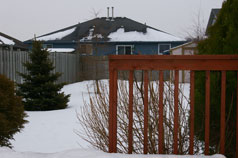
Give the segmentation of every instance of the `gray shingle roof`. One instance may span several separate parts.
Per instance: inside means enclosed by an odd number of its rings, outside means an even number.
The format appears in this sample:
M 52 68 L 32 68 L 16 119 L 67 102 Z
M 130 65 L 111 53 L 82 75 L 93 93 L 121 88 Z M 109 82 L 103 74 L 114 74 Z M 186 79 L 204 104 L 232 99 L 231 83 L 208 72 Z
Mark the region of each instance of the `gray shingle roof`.
M 0 31 L 0 36 L 1 36 L 5 38 L 14 42 L 16 44 L 12 45 L 16 48 L 24 49 L 28 49 L 28 47 L 22 42 L 12 37 L 1 32 Z M 2 43 L 2 45 L 8 45 L 2 41 L 0 44 Z
M 208 28 L 214 24 L 221 9 L 217 8 L 213 9 L 212 8 L 210 15 L 206 30 L 206 34 L 207 36 L 207 32 Z
M 81 23 L 72 26 L 56 31 L 37 37 L 37 38 L 41 38 L 61 32 L 69 30 L 75 28 L 75 30 L 71 33 L 59 39 L 49 40 L 48 41 L 62 42 L 65 41 L 79 41 L 83 39 L 89 35 L 90 33 L 90 29 L 94 29 L 93 33 L 94 35 L 98 34 L 102 35 L 102 38 L 97 38 L 97 41 L 108 41 L 108 35 L 113 32 L 116 32 L 118 29 L 123 27 L 126 33 L 127 32 L 134 31 L 146 33 L 146 29 L 149 28 L 153 29 L 157 31 L 168 34 L 170 34 L 165 32 L 151 27 L 141 23 L 135 21 L 125 17 L 117 17 L 112 20 L 113 19 L 108 19 L 105 17 L 101 17 L 103 18 L 97 18 Z

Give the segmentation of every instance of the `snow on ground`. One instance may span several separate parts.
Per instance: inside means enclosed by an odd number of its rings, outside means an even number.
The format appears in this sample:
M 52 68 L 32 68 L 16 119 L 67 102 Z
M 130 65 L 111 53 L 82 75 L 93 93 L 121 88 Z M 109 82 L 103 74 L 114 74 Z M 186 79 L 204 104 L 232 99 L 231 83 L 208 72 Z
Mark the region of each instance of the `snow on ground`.
M 121 28 L 117 30 L 117 31 L 110 34 L 109 34 L 108 38 L 110 38 L 110 41 L 145 41 L 184 41 L 184 39 L 179 38 L 164 32 L 158 31 L 154 29 L 148 28 L 146 33 L 134 31 L 127 32 L 126 33 L 124 28 Z
M 0 148 L 0 158 L 176 158 L 206 158 L 206 156 L 194 156 L 152 155 L 138 155 L 116 154 L 111 154 L 96 150 L 89 146 L 89 144 L 76 135 L 74 131 L 77 130 L 82 130 L 82 128 L 78 122 L 76 115 L 76 111 L 80 112 L 80 109 L 83 105 L 83 95 L 86 102 L 88 99 L 88 92 L 87 87 L 89 87 L 91 93 L 93 90 L 93 81 L 85 81 L 65 86 L 62 90 L 67 94 L 71 94 L 69 105 L 68 109 L 43 112 L 27 112 L 28 116 L 27 119 L 29 122 L 22 131 L 21 133 L 17 133 L 14 137 L 16 141 L 11 141 L 12 145 L 14 146 L 13 150 L 5 147 Z M 220 155 L 214 155 L 209 158 L 225 158 L 224 156 Z
M 79 130 L 82 128 L 78 122 L 76 115 L 76 111 L 80 112 L 80 107 L 83 106 L 83 102 L 82 93 L 85 99 L 89 98 L 87 94 L 87 85 L 91 86 L 93 82 L 84 81 L 84 82 L 77 83 L 65 86 L 62 90 L 67 94 L 71 94 L 69 105 L 68 109 L 43 112 L 27 112 L 28 116 L 26 119 L 30 122 L 26 124 L 25 123 L 25 127 L 21 133 L 17 133 L 14 137 L 16 141 L 11 141 L 13 146 L 15 151 L 20 151 L 42 152 L 47 153 L 58 152 L 60 151 L 82 147 L 84 148 L 88 146 L 88 143 L 81 139 L 75 134 L 74 130 Z
M 25 152 L 16 152 L 7 148 L 0 148 L 0 150 L 1 158 L 225 158 L 225 157 L 221 155 L 205 156 L 189 156 L 169 155 L 139 155 L 117 154 L 111 154 L 95 150 L 91 149 L 77 149 L 60 152 L 56 153 L 46 154 L 41 153 Z
M 0 43 L 10 45 L 14 45 L 15 43 L 11 40 L 2 36 L 0 36 Z
M 49 35 L 41 36 L 43 37 L 39 37 L 36 39 L 42 41 L 55 40 L 59 40 L 75 31 L 76 27 L 72 27 L 74 28 L 63 31 L 57 32 Z

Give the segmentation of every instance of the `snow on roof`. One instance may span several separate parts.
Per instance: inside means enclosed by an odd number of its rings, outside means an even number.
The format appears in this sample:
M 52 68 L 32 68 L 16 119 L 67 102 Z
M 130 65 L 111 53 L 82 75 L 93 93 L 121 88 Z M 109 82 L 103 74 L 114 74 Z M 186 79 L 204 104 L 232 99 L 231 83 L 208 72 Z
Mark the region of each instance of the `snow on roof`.
M 67 53 L 75 51 L 75 49 L 73 48 L 48 48 L 47 50 L 50 52 L 62 52 Z
M 190 42 L 188 42 L 181 45 L 179 45 L 170 49 L 170 50 L 174 50 L 184 47 L 197 47 L 197 43 L 199 42 L 192 41 Z
M 52 34 L 39 37 L 37 37 L 37 40 L 44 41 L 55 40 L 59 40 L 75 31 L 76 27 L 63 31 L 57 32 Z
M 0 44 L 14 45 L 15 43 L 14 44 L 13 40 L 11 40 L 2 36 L 0 36 Z
M 151 42 L 154 41 L 174 41 L 185 41 L 184 39 L 176 37 L 167 33 L 159 31 L 156 30 L 151 28 L 147 28 L 147 32 L 146 33 L 134 31 L 127 32 L 126 33 L 124 28 L 121 28 L 117 30 L 117 31 L 110 34 L 109 34 L 108 38 L 110 38 L 110 41 L 145 41 Z
M 89 30 L 89 35 L 85 37 L 82 38 L 80 41 L 87 41 L 87 40 L 92 40 L 94 38 L 102 39 L 103 37 L 101 34 L 94 34 L 94 28 L 92 28 Z M 94 34 L 94 35 L 93 34 Z

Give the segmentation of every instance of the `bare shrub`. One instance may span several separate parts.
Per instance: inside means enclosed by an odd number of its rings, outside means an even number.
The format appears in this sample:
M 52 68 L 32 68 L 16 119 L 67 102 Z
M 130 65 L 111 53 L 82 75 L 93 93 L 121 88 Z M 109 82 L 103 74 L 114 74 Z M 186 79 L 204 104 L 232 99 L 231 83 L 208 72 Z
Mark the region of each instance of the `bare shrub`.
M 82 138 L 88 142 L 94 147 L 106 152 L 108 151 L 109 137 L 109 125 L 108 121 L 109 117 L 109 83 L 105 81 L 100 81 L 98 84 L 100 90 L 97 92 L 97 84 L 94 85 L 94 93 L 89 95 L 89 102 L 85 102 L 84 106 L 78 115 L 78 119 L 85 132 L 79 131 L 76 133 Z M 129 86 L 128 81 L 122 80 L 118 80 L 118 97 L 117 120 L 118 124 L 117 145 L 117 151 L 121 153 L 128 153 L 128 128 L 129 116 L 128 112 L 129 98 Z M 143 82 L 134 81 L 133 86 L 133 153 L 143 153 L 143 143 L 144 135 L 143 137 L 144 121 L 143 114 L 144 110 L 143 99 L 144 95 Z M 158 81 L 149 81 L 149 106 L 148 139 L 148 153 L 154 154 L 158 153 L 158 121 L 159 115 L 158 111 L 159 97 L 159 85 Z M 174 87 L 173 82 L 166 81 L 164 84 L 164 101 L 163 99 L 164 107 L 164 143 L 165 154 L 171 154 L 173 150 L 174 112 Z M 178 137 L 179 151 L 180 154 L 187 154 L 189 147 L 189 98 L 184 94 L 189 85 L 180 84 L 179 89 L 179 133 Z M 199 151 L 196 147 L 195 152 Z

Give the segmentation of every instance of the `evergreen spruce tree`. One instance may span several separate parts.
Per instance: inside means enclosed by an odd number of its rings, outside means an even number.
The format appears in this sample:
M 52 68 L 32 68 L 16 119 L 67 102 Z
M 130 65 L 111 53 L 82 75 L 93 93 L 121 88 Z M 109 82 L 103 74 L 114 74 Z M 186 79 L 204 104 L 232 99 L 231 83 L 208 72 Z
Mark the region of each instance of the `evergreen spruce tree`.
M 23 103 L 26 110 L 33 111 L 42 111 L 51 110 L 62 109 L 66 108 L 69 100 L 69 95 L 66 95 L 62 92 L 60 92 L 61 88 L 66 84 L 56 84 L 55 81 L 60 77 L 61 73 L 53 73 L 54 68 L 53 64 L 48 57 L 49 53 L 46 49 L 43 49 L 39 41 L 35 41 L 33 44 L 33 48 L 31 53 L 29 55 L 30 59 L 31 60 L 23 64 L 28 71 L 28 74 L 24 74 L 20 73 L 24 80 L 24 84 L 19 84 L 18 96 L 19 95 L 23 97 Z
M 4 76 L 0 74 L 0 147 L 2 146 L 6 146 L 11 147 L 11 143 L 8 140 L 13 139 L 13 135 L 18 132 L 23 128 L 23 124 L 27 122 L 24 118 L 27 115 L 24 112 L 24 107 L 21 101 L 20 97 L 15 95 L 15 90 L 14 83 Z
M 228 0 L 223 3 L 222 9 L 221 9 L 214 25 L 209 28 L 208 33 L 208 38 L 200 42 L 198 46 L 199 54 L 238 54 L 238 17 L 237 19 L 238 11 L 238 0 Z M 228 157 L 235 157 L 235 148 L 236 114 L 236 89 L 237 85 L 236 80 L 237 76 L 235 72 L 228 71 L 226 74 L 227 78 L 226 85 L 226 134 L 225 155 Z M 212 153 L 219 152 L 220 134 L 220 121 L 221 87 L 221 72 L 211 72 L 211 91 L 210 114 L 210 147 L 211 145 L 210 152 Z M 205 109 L 205 72 L 196 72 L 195 89 L 195 130 L 197 139 L 204 141 Z

